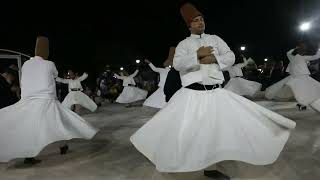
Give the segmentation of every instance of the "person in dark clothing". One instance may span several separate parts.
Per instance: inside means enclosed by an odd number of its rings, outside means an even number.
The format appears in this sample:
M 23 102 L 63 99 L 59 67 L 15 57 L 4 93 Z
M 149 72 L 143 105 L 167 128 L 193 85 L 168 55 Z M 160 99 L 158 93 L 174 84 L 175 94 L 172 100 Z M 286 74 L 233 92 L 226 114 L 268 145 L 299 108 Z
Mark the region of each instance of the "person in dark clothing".
M 172 67 L 168 73 L 165 83 L 164 88 L 164 93 L 166 97 L 166 102 L 168 102 L 171 98 L 182 86 L 179 72 Z
M 16 94 L 16 92 L 17 88 L 14 88 L 12 85 L 18 75 L 16 74 L 18 74 L 15 70 L 8 68 L 0 75 L 0 109 L 11 105 L 15 103 L 19 100 Z
M 277 62 L 276 62 L 274 66 L 271 70 L 270 83 L 270 85 L 274 84 L 286 77 L 284 65 L 283 67 L 283 61 L 279 61 Z

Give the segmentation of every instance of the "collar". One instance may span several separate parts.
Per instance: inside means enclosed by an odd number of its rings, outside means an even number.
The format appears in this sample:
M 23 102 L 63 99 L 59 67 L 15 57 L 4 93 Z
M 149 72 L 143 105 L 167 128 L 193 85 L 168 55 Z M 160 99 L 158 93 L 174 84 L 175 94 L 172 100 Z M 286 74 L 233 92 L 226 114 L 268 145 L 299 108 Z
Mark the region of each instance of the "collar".
M 38 56 L 34 56 L 34 59 L 40 60 L 44 60 L 42 57 Z
M 190 35 L 191 38 L 199 39 L 205 36 L 207 34 L 203 33 L 201 35 L 193 34 Z

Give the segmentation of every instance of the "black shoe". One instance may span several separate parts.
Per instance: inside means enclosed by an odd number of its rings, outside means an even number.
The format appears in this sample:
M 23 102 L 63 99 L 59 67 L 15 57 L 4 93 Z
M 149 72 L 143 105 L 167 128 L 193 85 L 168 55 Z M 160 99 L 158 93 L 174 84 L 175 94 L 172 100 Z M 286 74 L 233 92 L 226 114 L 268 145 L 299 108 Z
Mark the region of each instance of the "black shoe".
M 67 154 L 67 153 L 69 149 L 68 145 L 64 145 L 63 147 L 60 147 L 60 154 L 62 155 Z
M 212 170 L 212 171 L 205 170 L 204 172 L 204 176 L 212 178 L 219 180 L 230 180 L 230 177 L 216 170 Z
M 305 106 L 301 106 L 300 109 L 300 111 L 303 111 L 307 109 L 307 107 Z
M 303 111 L 307 109 L 307 107 L 300 104 L 295 105 L 297 106 L 300 111 Z
M 34 158 L 25 158 L 24 163 L 24 164 L 33 165 L 37 164 L 41 162 L 42 161 Z

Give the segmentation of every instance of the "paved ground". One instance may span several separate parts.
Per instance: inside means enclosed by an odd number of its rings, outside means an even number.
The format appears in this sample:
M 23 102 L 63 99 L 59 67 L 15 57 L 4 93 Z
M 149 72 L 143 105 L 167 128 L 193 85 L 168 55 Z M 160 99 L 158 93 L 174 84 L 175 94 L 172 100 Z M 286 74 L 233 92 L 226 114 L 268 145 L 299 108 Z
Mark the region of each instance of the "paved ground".
M 95 113 L 82 115 L 85 119 L 101 130 L 92 141 L 80 140 L 73 140 L 68 142 L 71 149 L 70 153 L 64 156 L 58 155 L 58 143 L 50 145 L 43 150 L 39 156 L 44 162 L 33 167 L 24 166 L 21 159 L 15 160 L 8 163 L 0 164 L 0 180 L 47 180 L 51 179 L 68 180 L 179 180 L 204 180 L 208 179 L 200 172 L 169 174 L 157 172 L 152 164 L 131 145 L 129 138 L 132 134 L 155 114 L 157 110 L 151 108 L 141 107 L 126 108 L 122 105 L 116 104 L 107 104 L 102 107 Z M 258 103 L 292 119 L 297 122 L 297 128 L 292 134 L 289 141 L 280 157 L 274 164 L 266 166 L 253 166 L 248 164 L 230 161 L 221 163 L 219 167 L 229 174 L 235 180 L 313 180 L 320 179 L 320 115 L 310 110 L 300 112 L 295 109 L 295 103 L 290 102 L 282 103 L 264 101 Z

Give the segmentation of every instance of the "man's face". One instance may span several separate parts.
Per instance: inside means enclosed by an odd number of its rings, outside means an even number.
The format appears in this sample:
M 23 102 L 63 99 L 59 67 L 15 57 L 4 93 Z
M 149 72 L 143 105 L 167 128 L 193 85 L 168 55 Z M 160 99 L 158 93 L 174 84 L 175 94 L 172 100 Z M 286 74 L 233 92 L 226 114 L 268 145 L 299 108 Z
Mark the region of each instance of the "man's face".
M 190 30 L 192 34 L 196 34 L 200 35 L 200 34 L 204 33 L 205 29 L 205 24 L 204 20 L 202 16 L 198 16 L 194 18 L 190 24 L 189 30 Z
M 75 73 L 71 70 L 68 71 L 68 77 L 69 75 L 70 79 L 75 79 Z

